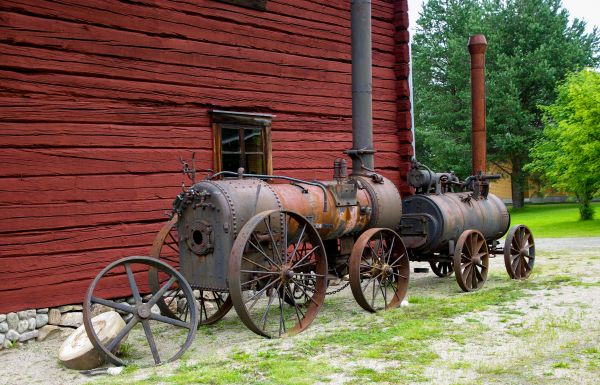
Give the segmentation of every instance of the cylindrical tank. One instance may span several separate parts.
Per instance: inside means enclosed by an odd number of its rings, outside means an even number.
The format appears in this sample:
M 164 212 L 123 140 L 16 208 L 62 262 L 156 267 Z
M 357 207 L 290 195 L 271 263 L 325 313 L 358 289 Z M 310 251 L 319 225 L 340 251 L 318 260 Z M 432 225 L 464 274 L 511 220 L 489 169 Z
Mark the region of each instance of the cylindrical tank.
M 510 221 L 510 217 L 506 207 L 500 199 L 491 193 L 485 198 L 474 199 L 467 193 L 447 193 L 445 194 L 419 194 L 406 198 L 403 202 L 403 214 L 400 230 L 407 247 L 415 249 L 417 253 L 425 255 L 433 253 L 439 253 L 446 254 L 450 253 L 449 246 L 450 241 L 456 241 L 465 230 L 472 229 L 480 231 L 489 242 L 500 238 L 507 232 Z
M 174 203 L 174 212 L 179 215 L 177 230 L 179 237 L 180 269 L 191 285 L 208 289 L 225 290 L 228 260 L 232 245 L 242 227 L 256 214 L 273 209 L 296 211 L 310 221 L 325 241 L 359 233 L 371 227 L 384 227 L 396 229 L 400 221 L 402 209 L 398 190 L 390 180 L 375 174 L 371 177 L 360 176 L 325 182 L 268 183 L 259 179 L 250 178 L 200 181 L 184 193 L 180 194 Z M 289 234 L 292 238 L 297 229 L 288 228 Z

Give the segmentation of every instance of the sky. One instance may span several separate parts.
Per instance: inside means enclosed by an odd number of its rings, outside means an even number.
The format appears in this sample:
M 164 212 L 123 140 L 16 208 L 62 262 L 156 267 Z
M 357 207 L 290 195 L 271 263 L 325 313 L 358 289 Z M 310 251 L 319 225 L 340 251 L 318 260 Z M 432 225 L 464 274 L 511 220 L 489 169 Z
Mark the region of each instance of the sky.
M 587 24 L 587 31 L 591 32 L 594 26 L 600 27 L 600 4 L 599 0 L 562 0 L 563 7 L 569 11 L 570 16 L 585 20 Z M 424 1 L 425 0 L 408 0 L 409 4 L 410 19 L 411 25 L 411 31 L 413 31 L 420 10 Z

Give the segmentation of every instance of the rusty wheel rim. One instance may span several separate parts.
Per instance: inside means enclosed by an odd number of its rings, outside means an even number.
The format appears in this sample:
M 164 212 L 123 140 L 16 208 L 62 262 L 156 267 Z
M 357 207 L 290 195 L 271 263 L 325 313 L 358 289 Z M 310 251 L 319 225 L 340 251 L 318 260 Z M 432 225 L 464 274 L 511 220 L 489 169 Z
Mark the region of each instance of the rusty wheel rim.
M 354 246 L 349 261 L 350 283 L 353 295 L 358 304 L 364 309 L 370 312 L 395 308 L 399 306 L 406 295 L 410 271 L 408 255 L 405 247 L 399 235 L 390 229 L 382 229 L 375 228 L 366 231 L 359 237 Z
M 529 228 L 523 225 L 515 225 L 510 230 L 506 238 L 504 248 L 504 258 L 506 270 L 511 278 L 519 280 L 527 279 L 530 275 L 533 269 L 535 261 L 535 245 L 533 236 Z
M 453 274 L 454 272 L 453 265 L 452 261 L 430 261 L 429 263 L 431 268 L 435 275 L 439 277 L 447 277 Z
M 128 257 L 115 261 L 103 269 L 95 278 L 86 293 L 83 309 L 83 321 L 87 336 L 95 348 L 109 361 L 117 365 L 125 365 L 130 363 L 114 354 L 115 349 L 120 345 L 136 325 L 141 324 L 153 360 L 156 365 L 176 360 L 184 353 L 191 344 L 196 334 L 198 318 L 197 309 L 193 309 L 187 322 L 154 313 L 152 308 L 166 292 L 176 286 L 188 301 L 193 301 L 193 292 L 189 285 L 180 273 L 165 263 L 150 257 Z M 120 331 L 114 339 L 108 343 L 100 340 L 92 325 L 92 304 L 98 304 L 106 306 L 125 315 L 127 320 L 125 328 Z M 173 354 L 161 354 L 156 338 L 158 334 L 152 331 L 152 324 L 160 326 L 171 326 L 180 327 L 186 330 L 185 340 Z M 134 277 L 150 267 L 156 269 L 159 275 L 164 275 L 169 277 L 149 299 L 144 299 L 140 290 L 140 284 L 145 285 L 140 279 Z M 116 302 L 102 295 L 103 291 L 119 282 L 114 279 L 119 273 L 125 275 L 131 295 L 134 299 L 134 303 Z M 169 341 L 177 344 L 177 337 L 169 337 Z M 127 343 L 137 343 L 131 340 Z
M 453 266 L 457 282 L 463 291 L 469 292 L 479 290 L 484 284 L 487 278 L 489 263 L 489 252 L 486 240 L 481 233 L 475 230 L 466 230 L 459 238 L 457 242 L 453 260 Z
M 230 293 L 234 307 L 241 320 L 249 329 L 258 334 L 270 338 L 296 334 L 306 329 L 315 318 L 324 301 L 326 288 L 327 263 L 323 244 L 317 231 L 302 215 L 289 211 L 274 210 L 261 213 L 251 218 L 241 230 L 233 245 L 229 262 L 228 278 Z M 301 290 L 306 298 L 304 302 L 294 300 L 294 290 Z M 298 257 L 297 253 L 301 250 L 301 245 L 305 245 L 302 257 Z M 302 271 L 307 266 L 313 267 L 310 271 Z
M 208 290 L 199 290 L 199 295 L 196 295 L 196 305 L 199 310 L 199 321 L 198 325 L 207 325 L 216 323 L 226 315 L 232 307 L 232 303 L 228 294 L 216 291 Z M 151 257 L 166 261 L 174 265 L 179 265 L 179 239 L 176 227 L 178 219 L 178 215 L 174 214 L 172 218 L 163 226 L 155 238 L 149 254 Z M 187 323 L 191 316 L 191 309 L 188 301 L 180 301 L 181 293 L 174 291 L 169 291 L 164 297 L 159 299 L 157 305 L 163 314 L 174 319 L 178 319 Z M 157 270 L 152 267 L 149 271 L 149 279 L 150 287 L 153 293 L 157 292 L 160 285 Z

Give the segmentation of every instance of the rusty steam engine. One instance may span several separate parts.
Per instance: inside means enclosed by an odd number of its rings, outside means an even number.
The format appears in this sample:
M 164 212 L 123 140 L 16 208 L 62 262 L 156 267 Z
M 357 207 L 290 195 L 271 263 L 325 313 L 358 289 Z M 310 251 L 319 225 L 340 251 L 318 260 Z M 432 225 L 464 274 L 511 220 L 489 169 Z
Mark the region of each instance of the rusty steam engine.
M 407 179 L 417 193 L 402 200 L 397 187 L 375 171 L 372 133 L 371 18 L 370 2 L 355 0 L 352 5 L 352 36 L 353 148 L 345 152 L 352 160 L 350 175 L 344 159 L 335 159 L 331 181 L 308 181 L 282 176 L 245 174 L 243 168 L 236 172 L 218 172 L 196 183 L 175 198 L 171 219 L 157 235 L 149 257 L 128 257 L 112 263 L 99 273 L 87 291 L 84 307 L 84 322 L 88 336 L 96 348 L 115 364 L 125 364 L 114 351 L 136 323 L 142 323 L 155 364 L 176 359 L 187 349 L 194 337 L 197 325 L 217 322 L 233 307 L 244 324 L 255 333 L 267 337 L 298 333 L 307 328 L 319 312 L 326 295 L 339 291 L 349 285 L 358 304 L 368 312 L 398 307 L 406 295 L 409 279 L 409 261 L 427 261 L 438 276 L 454 274 L 460 287 L 467 292 L 481 288 L 486 280 L 490 254 L 504 254 L 507 270 L 513 279 L 527 278 L 533 266 L 535 250 L 531 233 L 525 226 L 516 226 L 510 231 L 504 246 L 500 247 L 498 241 L 508 230 L 510 218 L 506 207 L 499 198 L 489 193 L 489 180 L 498 177 L 485 174 L 485 111 L 484 64 L 485 38 L 479 34 L 469 41 L 472 58 L 473 115 L 473 175 L 461 182 L 453 173 L 435 173 L 415 160 Z M 91 307 L 100 303 L 127 315 L 128 325 L 111 341 L 103 341 L 93 327 Z M 149 327 L 150 320 L 181 327 L 187 330 L 185 341 L 169 358 L 161 357 Z M 102 298 L 103 282 L 109 282 L 119 268 L 126 273 L 134 300 L 132 305 Z M 135 278 L 133 265 L 148 267 L 151 296 L 143 298 Z M 347 282 L 336 288 L 328 284 L 335 280 Z M 165 262 L 179 264 L 178 271 Z

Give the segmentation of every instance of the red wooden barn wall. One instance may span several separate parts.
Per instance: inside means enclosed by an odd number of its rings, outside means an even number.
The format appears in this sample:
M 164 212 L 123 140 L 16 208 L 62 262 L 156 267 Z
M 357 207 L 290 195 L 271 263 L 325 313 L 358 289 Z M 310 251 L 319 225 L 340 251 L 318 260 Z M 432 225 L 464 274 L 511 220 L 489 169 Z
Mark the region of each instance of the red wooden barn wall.
M 145 255 L 183 181 L 178 156 L 188 157 L 196 150 L 199 168 L 212 167 L 212 142 L 208 110 L 215 108 L 277 114 L 272 128 L 274 173 L 304 178 L 331 179 L 332 160 L 351 145 L 350 0 L 269 0 L 266 13 L 210 0 L 142 0 L 138 1 L 14 0 L 0 3 L 0 312 L 81 302 L 92 277 L 109 262 L 126 255 Z M 403 0 L 373 0 L 374 121 L 377 168 L 407 192 L 403 177 L 412 153 L 408 93 L 407 3 Z

